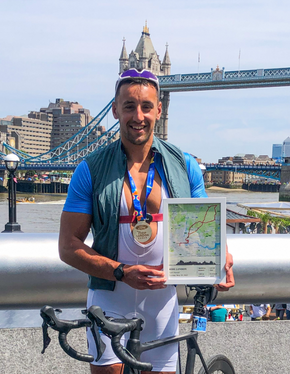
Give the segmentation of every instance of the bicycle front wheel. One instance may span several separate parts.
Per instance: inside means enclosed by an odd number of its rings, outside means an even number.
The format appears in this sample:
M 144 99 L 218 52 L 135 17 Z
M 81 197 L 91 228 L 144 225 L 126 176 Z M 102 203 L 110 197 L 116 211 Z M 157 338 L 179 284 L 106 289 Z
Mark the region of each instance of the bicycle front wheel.
M 209 374 L 235 374 L 235 372 L 233 366 L 230 361 L 226 356 L 222 355 L 218 355 L 211 357 L 206 363 Z M 206 374 L 206 370 L 202 367 L 199 371 L 199 373 L 197 374 Z

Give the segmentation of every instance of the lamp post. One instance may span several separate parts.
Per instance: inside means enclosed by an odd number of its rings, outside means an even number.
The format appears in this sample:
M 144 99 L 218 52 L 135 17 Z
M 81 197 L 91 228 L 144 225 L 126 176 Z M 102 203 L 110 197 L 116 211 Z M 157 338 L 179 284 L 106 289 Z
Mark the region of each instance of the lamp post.
M 5 165 L 8 172 L 8 178 L 9 176 L 8 185 L 8 192 L 9 214 L 9 222 L 5 225 L 5 229 L 2 233 L 15 232 L 21 232 L 21 227 L 16 221 L 16 193 L 15 172 L 18 166 L 20 160 L 17 155 L 13 154 L 8 154 L 4 159 Z

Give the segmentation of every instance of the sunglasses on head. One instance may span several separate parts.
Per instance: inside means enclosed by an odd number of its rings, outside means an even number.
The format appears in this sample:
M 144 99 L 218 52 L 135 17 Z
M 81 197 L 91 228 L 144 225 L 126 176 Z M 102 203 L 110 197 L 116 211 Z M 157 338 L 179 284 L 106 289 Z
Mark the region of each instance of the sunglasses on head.
M 131 78 L 137 78 L 146 80 L 155 84 L 156 88 L 157 86 L 158 96 L 159 96 L 160 89 L 159 86 L 159 81 L 157 77 L 151 72 L 147 70 L 144 69 L 140 72 L 134 68 L 127 70 L 122 73 L 116 83 L 115 89 L 115 93 L 117 93 L 120 83 L 125 80 L 129 80 Z

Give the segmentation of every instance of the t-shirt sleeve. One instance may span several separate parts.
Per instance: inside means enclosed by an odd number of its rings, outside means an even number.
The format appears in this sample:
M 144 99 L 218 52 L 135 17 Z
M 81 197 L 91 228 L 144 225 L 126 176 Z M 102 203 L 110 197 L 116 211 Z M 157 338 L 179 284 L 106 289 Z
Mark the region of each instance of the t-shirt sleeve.
M 92 214 L 92 183 L 91 176 L 87 162 L 82 161 L 77 167 L 72 177 L 68 190 L 66 201 L 64 205 L 63 211 L 79 213 Z
M 189 182 L 190 182 L 191 196 L 192 197 L 196 198 L 207 197 L 207 195 L 205 189 L 203 177 L 202 172 L 197 162 L 193 156 L 187 153 L 184 153 L 185 158 L 187 167 Z

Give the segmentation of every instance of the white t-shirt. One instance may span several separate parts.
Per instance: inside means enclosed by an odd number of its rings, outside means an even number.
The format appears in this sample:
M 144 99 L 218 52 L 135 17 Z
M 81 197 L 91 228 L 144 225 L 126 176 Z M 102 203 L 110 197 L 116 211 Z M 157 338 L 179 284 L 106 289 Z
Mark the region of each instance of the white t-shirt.
M 270 307 L 270 304 L 264 304 L 256 305 L 252 304 L 251 306 L 253 311 L 253 315 L 252 313 L 251 318 L 256 318 L 264 316 L 267 312 L 267 308 Z

